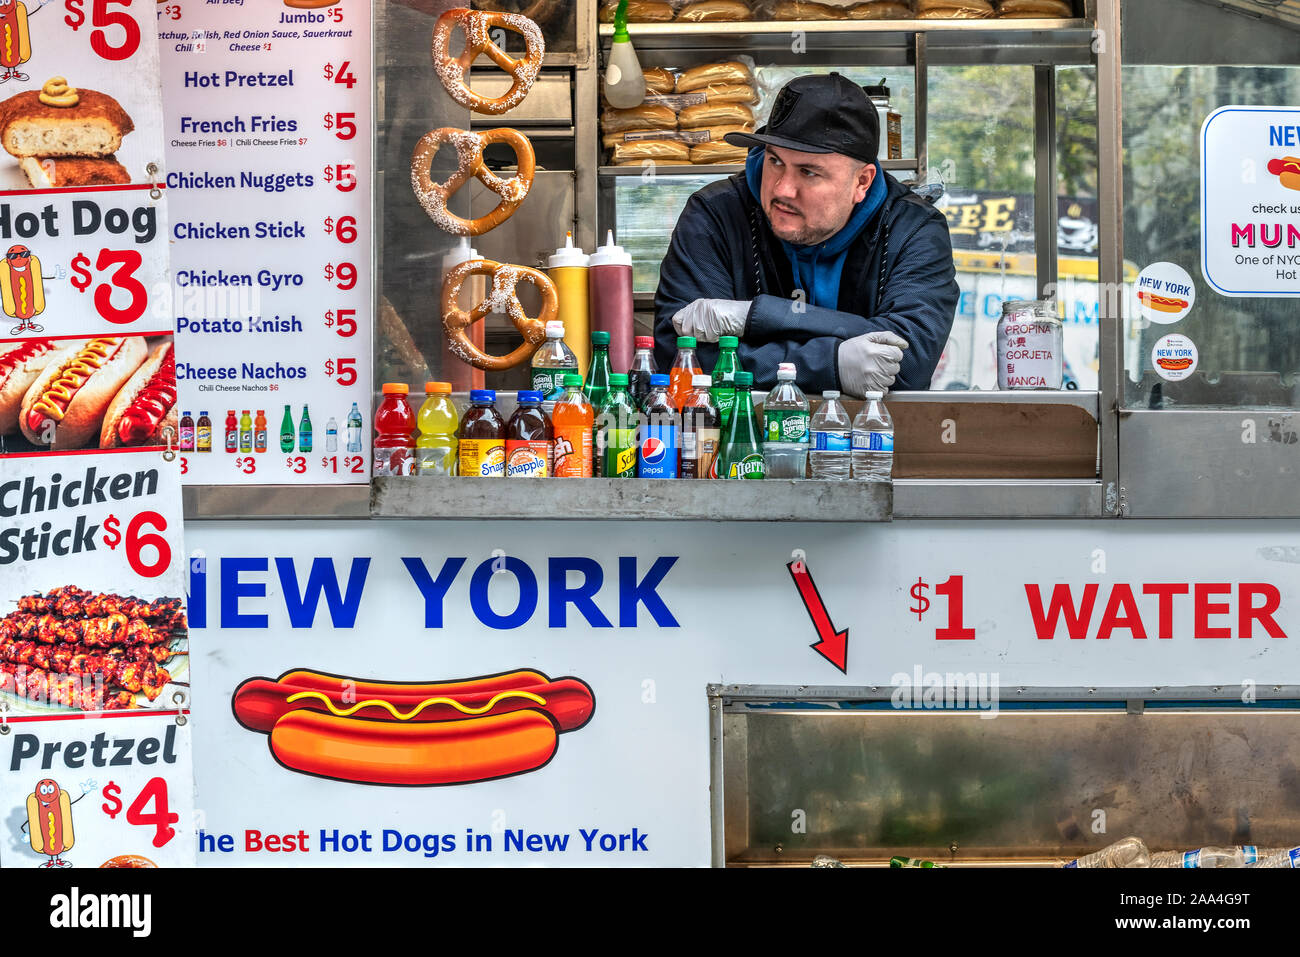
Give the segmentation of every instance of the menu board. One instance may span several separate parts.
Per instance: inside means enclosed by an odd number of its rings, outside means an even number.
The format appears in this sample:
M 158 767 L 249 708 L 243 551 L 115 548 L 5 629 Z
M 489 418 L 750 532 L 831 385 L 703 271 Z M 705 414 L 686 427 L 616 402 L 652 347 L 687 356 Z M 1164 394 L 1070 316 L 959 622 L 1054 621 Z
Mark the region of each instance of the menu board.
M 194 859 L 187 625 L 174 341 L 168 294 L 167 213 L 161 185 L 162 123 L 154 4 L 135 0 L 73 0 L 31 4 L 0 0 L 0 235 L 6 251 L 0 267 L 0 545 L 0 814 L 11 824 L 0 839 L 0 867 L 193 865 Z
M 171 254 L 181 407 L 195 418 L 194 439 L 182 434 L 182 475 L 187 484 L 287 484 L 366 483 L 369 473 L 371 366 L 371 20 L 369 0 L 343 0 L 327 5 L 278 2 L 251 4 L 176 0 L 159 6 L 158 32 L 162 67 L 167 184 L 172 201 Z M 209 439 L 200 442 L 203 416 Z

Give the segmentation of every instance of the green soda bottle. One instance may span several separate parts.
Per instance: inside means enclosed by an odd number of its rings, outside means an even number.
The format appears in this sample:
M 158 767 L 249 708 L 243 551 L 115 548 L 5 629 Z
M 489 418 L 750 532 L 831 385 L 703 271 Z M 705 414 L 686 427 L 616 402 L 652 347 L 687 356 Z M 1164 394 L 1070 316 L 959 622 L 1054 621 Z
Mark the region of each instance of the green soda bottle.
M 594 409 L 599 410 L 610 390 L 610 378 L 611 374 L 609 353 L 610 335 L 609 331 L 596 331 L 591 333 L 592 354 L 584 389 Z
M 731 421 L 725 431 L 717 470 L 719 478 L 730 479 L 765 479 L 765 468 L 759 431 L 756 427 L 752 396 L 752 373 L 741 371 L 734 374 L 734 381 L 736 392 L 734 409 Z
M 309 415 L 308 406 L 304 405 L 301 419 L 299 425 L 299 451 L 304 452 L 311 452 L 313 444 L 313 427 Z
M 736 351 L 739 340 L 734 336 L 721 336 L 718 340 L 720 351 L 717 361 L 712 371 L 712 395 L 721 415 L 723 436 L 727 434 L 732 412 L 735 402 L 735 374 L 741 370 Z
M 628 391 L 628 374 L 614 373 L 609 376 L 610 389 L 595 419 L 597 475 L 607 477 L 636 478 L 638 413 Z
M 292 417 L 290 405 L 286 404 L 284 408 L 284 413 L 280 429 L 280 448 L 283 453 L 291 453 L 295 450 L 296 431 L 295 424 Z
M 896 856 L 890 858 L 890 868 L 943 868 L 944 866 L 929 860 L 910 858 L 903 856 Z

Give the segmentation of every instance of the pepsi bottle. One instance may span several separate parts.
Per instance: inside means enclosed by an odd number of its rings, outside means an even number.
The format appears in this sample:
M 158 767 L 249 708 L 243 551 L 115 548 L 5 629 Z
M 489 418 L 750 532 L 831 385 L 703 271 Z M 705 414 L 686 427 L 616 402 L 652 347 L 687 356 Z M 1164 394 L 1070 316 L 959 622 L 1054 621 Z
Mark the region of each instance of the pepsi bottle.
M 679 477 L 679 453 L 681 438 L 681 421 L 680 416 L 668 394 L 669 375 L 655 374 L 650 377 L 651 390 L 645 401 L 643 420 L 638 433 L 637 476 L 643 478 L 669 479 Z

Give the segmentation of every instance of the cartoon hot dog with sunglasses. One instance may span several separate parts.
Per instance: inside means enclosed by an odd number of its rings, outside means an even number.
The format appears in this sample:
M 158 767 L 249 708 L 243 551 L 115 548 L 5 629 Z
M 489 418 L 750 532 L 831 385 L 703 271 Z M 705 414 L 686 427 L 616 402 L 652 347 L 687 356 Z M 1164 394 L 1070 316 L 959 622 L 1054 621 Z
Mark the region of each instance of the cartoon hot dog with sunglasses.
M 299 773 L 363 784 L 413 786 L 465 784 L 521 774 L 542 767 L 555 755 L 559 734 L 583 728 L 594 712 L 595 698 L 589 685 L 573 676 L 551 679 L 538 671 L 524 670 L 454 681 L 424 682 L 371 682 L 315 671 L 293 670 L 276 679 L 250 678 L 237 687 L 231 705 L 237 722 L 250 730 L 268 734 L 271 753 L 280 764 Z

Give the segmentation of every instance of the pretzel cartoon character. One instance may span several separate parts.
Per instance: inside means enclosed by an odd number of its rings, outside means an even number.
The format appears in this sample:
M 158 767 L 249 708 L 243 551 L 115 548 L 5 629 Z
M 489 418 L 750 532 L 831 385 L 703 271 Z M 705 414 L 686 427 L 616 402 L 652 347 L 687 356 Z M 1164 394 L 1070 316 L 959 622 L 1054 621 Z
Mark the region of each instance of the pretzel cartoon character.
M 43 779 L 38 782 L 26 801 L 28 818 L 29 842 L 33 850 L 50 858 L 41 867 L 71 867 L 71 863 L 64 860 L 61 855 L 72 847 L 75 839 L 73 830 L 69 795 L 53 779 Z
M 0 267 L 0 298 L 5 314 L 19 320 L 19 324 L 11 329 L 11 334 L 17 335 L 26 332 L 37 333 L 43 331 L 44 326 L 31 322 L 32 318 L 44 311 L 43 280 L 40 261 L 26 245 L 16 244 L 9 248 Z
M 499 115 L 517 106 L 528 93 L 541 67 L 545 49 L 541 31 L 535 22 L 519 14 L 484 12 L 455 7 L 441 15 L 435 25 L 432 42 L 432 58 L 435 71 L 450 96 L 459 104 L 475 112 L 490 115 Z M 513 78 L 512 87 L 501 97 L 487 98 L 474 93 L 466 84 L 466 72 L 477 57 L 484 53 Z M 513 58 L 498 47 L 490 38 L 489 29 L 494 26 L 517 32 L 525 38 L 526 52 L 522 59 Z M 450 40 L 453 29 L 459 25 L 465 33 L 465 47 L 458 57 L 450 54 Z
M 545 323 L 557 317 L 558 299 L 554 285 L 546 275 L 532 268 L 479 259 L 462 262 L 448 272 L 443 283 L 441 299 L 444 326 L 449 348 L 456 356 L 474 367 L 490 371 L 501 371 L 526 362 L 545 339 Z M 470 341 L 466 333 L 468 326 L 493 313 L 502 313 L 508 316 L 526 341 L 505 357 L 486 355 Z M 467 312 L 459 308 L 457 301 L 462 283 L 476 273 L 491 276 L 491 288 L 486 298 Z M 517 296 L 516 287 L 521 280 L 529 281 L 537 287 L 543 298 L 543 305 L 537 318 L 527 316 Z
M 417 144 L 412 157 L 412 187 L 421 205 L 436 225 L 456 236 L 478 236 L 494 228 L 513 214 L 526 197 L 533 180 L 535 169 L 535 156 L 529 140 L 515 129 L 504 128 L 478 133 L 450 128 L 442 128 L 425 134 Z M 451 213 L 446 206 L 450 197 L 471 178 L 475 178 L 500 197 L 500 202 L 486 215 L 473 219 L 465 219 Z M 516 153 L 518 170 L 515 176 L 503 180 L 488 169 L 483 160 L 483 148 L 494 143 L 508 143 Z M 455 146 L 458 168 L 445 183 L 433 183 L 430 173 L 432 162 L 440 147 L 448 141 Z
M 17 67 L 28 61 L 31 55 L 30 36 L 28 27 L 27 6 L 20 0 L 0 0 L 0 83 L 15 80 L 21 82 L 29 79 L 29 75 L 18 71 Z

